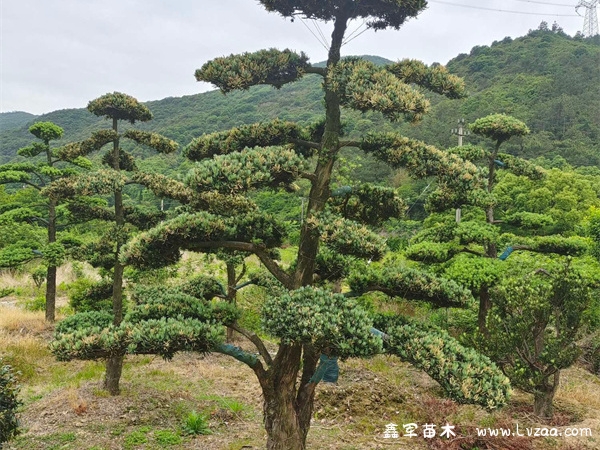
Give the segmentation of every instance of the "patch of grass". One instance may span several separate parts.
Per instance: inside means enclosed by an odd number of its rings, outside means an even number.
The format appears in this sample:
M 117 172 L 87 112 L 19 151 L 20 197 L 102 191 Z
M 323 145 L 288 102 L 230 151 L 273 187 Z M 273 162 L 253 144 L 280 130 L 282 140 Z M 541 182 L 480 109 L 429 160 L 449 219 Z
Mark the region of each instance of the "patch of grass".
M 140 429 L 132 432 L 125 437 L 123 442 L 125 450 L 130 450 L 140 445 L 147 443 L 148 439 L 147 435 L 148 431 L 145 426 L 144 429 Z
M 170 430 L 158 430 L 154 432 L 154 438 L 158 444 L 159 444 L 163 447 L 168 447 L 168 446 L 180 444 L 182 441 L 182 437 Z
M 38 368 L 45 365 L 44 360 L 51 356 L 45 344 L 41 341 L 29 335 L 17 335 L 13 333 L 8 333 L 0 329 L 0 349 L 2 349 L 2 355 L 6 363 L 12 366 L 16 372 L 20 372 L 17 377 L 21 381 L 30 381 L 36 376 Z
M 105 366 L 103 362 L 98 362 L 92 361 L 87 363 L 85 367 L 76 373 L 73 378 L 75 382 L 76 381 L 78 386 L 82 381 L 86 381 L 96 379 L 103 375 L 105 370 Z
M 186 416 L 182 425 L 182 429 L 183 433 L 190 435 L 205 435 L 213 433 L 209 428 L 209 418 L 207 414 L 203 413 L 199 413 L 195 411 L 192 411 Z
M 227 398 L 220 398 L 217 403 L 222 407 L 227 409 L 236 414 L 242 413 L 246 409 L 246 405 L 239 401 L 235 399 Z
M 226 450 L 238 450 L 244 448 L 251 448 L 251 444 L 254 442 L 250 439 L 242 439 L 240 440 L 236 440 L 230 443 L 226 448 Z
M 28 311 L 45 311 L 46 302 L 44 295 L 38 295 L 33 298 L 27 299 L 23 302 L 24 309 Z
M 123 424 L 118 423 L 120 424 L 114 424 L 110 434 L 113 436 L 121 436 L 125 432 L 126 426 Z
M 40 442 L 44 445 L 44 450 L 72 449 L 79 448 L 81 447 L 77 446 L 77 447 L 69 445 L 77 440 L 75 433 L 71 432 L 65 433 L 55 433 L 43 436 L 39 438 Z M 17 441 L 18 443 L 21 439 L 25 442 L 26 437 L 22 437 Z M 22 448 L 28 448 L 27 446 Z
M 39 333 L 44 331 L 48 328 L 48 324 L 45 321 L 44 313 L 40 311 L 27 311 L 20 308 L 10 307 L 0 307 L 0 330 L 5 330 L 9 332 L 17 332 L 22 333 L 26 331 L 34 333 Z

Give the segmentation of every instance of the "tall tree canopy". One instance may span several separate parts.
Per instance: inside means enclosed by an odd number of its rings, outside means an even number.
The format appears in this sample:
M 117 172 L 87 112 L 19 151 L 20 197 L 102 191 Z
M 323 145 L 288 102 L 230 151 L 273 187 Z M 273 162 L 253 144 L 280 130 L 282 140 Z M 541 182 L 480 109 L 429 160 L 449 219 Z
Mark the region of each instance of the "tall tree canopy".
M 465 94 L 464 83 L 441 67 L 408 60 L 380 67 L 359 59 L 340 59 L 340 50 L 349 19 L 364 17 L 373 29 L 396 28 L 425 8 L 426 1 L 306 1 L 262 1 L 266 9 L 288 17 L 300 16 L 335 22 L 326 67 L 311 66 L 305 54 L 273 49 L 218 58 L 203 65 L 195 74 L 196 79 L 213 83 L 224 92 L 265 84 L 278 88 L 306 76 L 321 77 L 324 94 L 325 119 L 310 128 L 279 120 L 237 127 L 228 131 L 200 136 L 188 145 L 183 153 L 196 164 L 187 175 L 184 187 L 173 195 L 188 198 L 181 214 L 137 236 L 123 248 L 120 261 L 140 267 L 158 267 L 177 262 L 183 250 L 209 253 L 222 249 L 256 255 L 268 272 L 250 281 L 269 288 L 270 297 L 262 309 L 264 330 L 280 342 L 275 355 L 270 353 L 260 338 L 248 330 L 237 329 L 256 345 L 260 357 L 224 343 L 219 324 L 230 325 L 235 318 L 210 310 L 210 304 L 180 310 L 178 317 L 144 316 L 139 311 L 163 311 L 180 295 L 181 287 L 139 297 L 122 323 L 98 327 L 76 320 L 61 329 L 52 348 L 61 359 L 103 357 L 117 352 L 157 353 L 169 358 L 178 350 L 216 351 L 231 355 L 252 368 L 262 387 L 268 450 L 305 450 L 316 386 L 327 370 L 341 358 L 368 356 L 383 351 L 396 354 L 422 367 L 444 386 L 453 398 L 494 408 L 506 402 L 509 382 L 487 358 L 481 357 L 429 329 L 421 329 L 398 318 L 373 317 L 351 299 L 338 292 L 339 284 L 323 284 L 323 278 L 336 281 L 349 275 L 351 264 L 358 264 L 358 275 L 348 279 L 355 295 L 377 289 L 392 296 L 430 301 L 439 305 L 464 305 L 471 299 L 469 292 L 455 283 L 399 265 L 392 268 L 364 270 L 359 261 L 380 261 L 386 250 L 385 240 L 367 226 L 398 214 L 403 204 L 395 191 L 375 186 L 350 186 L 332 193 L 332 178 L 341 148 L 356 147 L 393 167 L 405 167 L 414 177 L 437 176 L 437 195 L 448 205 L 460 205 L 467 201 L 470 191 L 481 185 L 475 165 L 429 145 L 395 134 L 369 133 L 357 140 L 343 140 L 341 118 L 343 108 L 378 112 L 391 121 L 418 121 L 430 108 L 423 91 L 428 90 L 457 99 Z M 279 263 L 277 249 L 284 243 L 287 233 L 284 225 L 243 196 L 248 191 L 259 188 L 292 189 L 298 181 L 309 183 L 309 196 L 296 259 L 289 269 Z
M 30 186 L 38 192 L 53 182 L 76 173 L 76 167 L 88 169 L 92 166 L 87 159 L 80 157 L 70 159 L 64 158 L 59 149 L 51 147 L 51 142 L 62 138 L 64 130 L 53 122 L 37 122 L 28 129 L 40 142 L 35 142 L 18 150 L 18 155 L 28 158 L 42 157 L 37 162 L 7 164 L 0 166 L 0 184 L 7 184 L 18 183 L 26 186 Z M 13 265 L 27 262 L 34 258 L 33 250 L 44 256 L 47 265 L 46 282 L 46 301 L 45 312 L 46 320 L 52 322 L 55 318 L 56 290 L 56 277 L 57 267 L 61 262 L 64 256 L 64 247 L 57 242 L 57 211 L 58 199 L 50 199 L 45 202 L 41 199 L 37 199 L 38 206 L 34 207 L 22 204 L 13 204 L 3 205 L 0 215 L 0 224 L 9 221 L 27 221 L 39 224 L 47 229 L 47 245 L 42 249 L 31 249 L 32 243 L 22 241 L 22 245 L 16 244 L 8 250 L 3 251 L 6 257 L 0 257 L 5 263 Z

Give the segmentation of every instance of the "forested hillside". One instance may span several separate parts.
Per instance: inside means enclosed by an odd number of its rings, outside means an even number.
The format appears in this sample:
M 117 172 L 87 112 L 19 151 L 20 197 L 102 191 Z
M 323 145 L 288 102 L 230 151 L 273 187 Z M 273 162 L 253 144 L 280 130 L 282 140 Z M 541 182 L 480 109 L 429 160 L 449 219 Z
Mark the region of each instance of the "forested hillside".
M 349 113 L 345 131 L 350 135 L 370 128 L 373 121 L 380 129 L 396 129 L 406 135 L 443 147 L 455 145 L 455 138 L 449 133 L 461 116 L 469 122 L 493 112 L 504 112 L 528 123 L 532 131 L 531 135 L 506 147 L 509 152 L 529 157 L 544 156 L 550 160 L 558 154 L 574 165 L 598 165 L 600 161 L 600 90 L 600 41 L 598 37 L 585 39 L 578 37 L 573 38 L 556 29 L 536 29 L 525 36 L 514 40 L 507 38 L 490 46 L 476 46 L 467 54 L 459 55 L 448 63 L 448 68 L 465 79 L 470 96 L 460 101 L 443 99 L 433 94 L 431 111 L 419 125 L 392 125 L 382 120 L 380 113 Z M 318 120 L 321 104 L 319 79 L 309 76 L 295 83 L 283 86 L 279 91 L 267 86 L 253 87 L 247 91 L 233 92 L 226 96 L 216 91 L 178 98 L 170 98 L 146 103 L 154 114 L 154 120 L 141 128 L 161 133 L 184 146 L 200 134 L 228 129 L 237 125 L 278 118 L 308 123 Z M 28 128 L 35 120 L 47 120 L 58 124 L 66 130 L 63 142 L 81 139 L 102 126 L 102 120 L 91 116 L 83 108 L 56 111 L 37 117 L 19 113 L 0 114 L 0 164 L 13 159 L 17 149 L 29 143 Z M 366 57 L 377 63 L 386 62 L 380 57 Z

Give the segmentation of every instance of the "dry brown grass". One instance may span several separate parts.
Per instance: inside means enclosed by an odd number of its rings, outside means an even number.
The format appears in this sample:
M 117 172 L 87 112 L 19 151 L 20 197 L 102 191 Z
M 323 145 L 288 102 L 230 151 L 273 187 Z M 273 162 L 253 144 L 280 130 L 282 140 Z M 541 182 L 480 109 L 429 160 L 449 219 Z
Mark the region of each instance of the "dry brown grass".
M 17 307 L 4 306 L 0 306 L 0 330 L 11 332 L 17 332 L 22 334 L 27 333 L 41 333 L 46 331 L 49 329 L 49 325 L 45 321 L 44 312 L 40 311 L 27 311 Z
M 0 287 L 5 288 L 18 288 L 26 286 L 33 288 L 34 284 L 32 277 L 27 273 L 12 273 L 8 271 L 0 271 Z

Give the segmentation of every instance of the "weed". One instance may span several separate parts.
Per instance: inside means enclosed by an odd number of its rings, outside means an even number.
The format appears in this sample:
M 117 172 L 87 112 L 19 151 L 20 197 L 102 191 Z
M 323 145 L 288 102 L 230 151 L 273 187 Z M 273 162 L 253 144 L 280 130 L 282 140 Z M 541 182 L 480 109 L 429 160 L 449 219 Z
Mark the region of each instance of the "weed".
M 246 405 L 245 405 L 241 402 L 237 400 L 228 398 L 222 398 L 217 402 L 220 406 L 229 410 L 234 414 L 238 414 L 242 412 L 246 409 Z
M 125 437 L 124 442 L 124 450 L 130 450 L 139 445 L 144 444 L 148 442 L 147 431 L 138 430 L 132 432 Z
M 197 413 L 196 411 L 192 411 L 186 417 L 182 426 L 182 430 L 185 434 L 194 435 L 206 435 L 212 433 L 209 427 L 209 419 L 207 414 L 201 413 Z
M 170 430 L 159 430 L 154 432 L 154 437 L 157 443 L 163 446 L 168 446 L 180 444 L 182 442 L 182 438 L 177 434 Z

